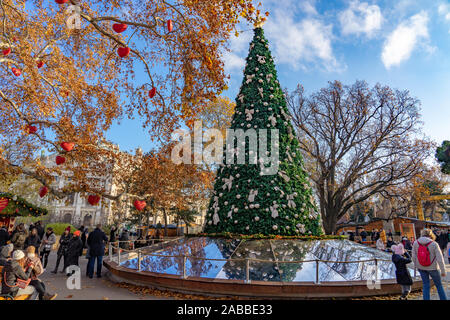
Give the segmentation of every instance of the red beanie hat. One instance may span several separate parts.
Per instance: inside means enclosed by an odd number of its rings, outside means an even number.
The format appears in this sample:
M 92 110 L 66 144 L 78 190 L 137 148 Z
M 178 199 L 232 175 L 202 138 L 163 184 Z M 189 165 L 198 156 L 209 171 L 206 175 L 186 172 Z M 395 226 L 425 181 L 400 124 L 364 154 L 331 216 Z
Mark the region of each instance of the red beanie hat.
M 80 233 L 82 233 L 78 230 L 74 232 L 73 235 L 76 236 L 80 236 Z
M 71 227 L 69 225 L 65 230 L 65 231 L 69 231 L 70 232 L 71 231 Z

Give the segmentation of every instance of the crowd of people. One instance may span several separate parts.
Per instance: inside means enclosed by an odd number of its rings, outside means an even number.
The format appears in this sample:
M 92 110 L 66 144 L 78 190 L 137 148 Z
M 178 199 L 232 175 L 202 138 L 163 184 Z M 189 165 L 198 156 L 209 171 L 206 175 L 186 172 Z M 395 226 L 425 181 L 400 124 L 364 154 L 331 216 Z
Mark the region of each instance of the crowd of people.
M 14 297 L 22 295 L 30 295 L 29 299 L 50 300 L 54 299 L 57 295 L 56 293 L 51 294 L 46 291 L 45 282 L 38 278 L 47 268 L 50 254 L 57 244 L 55 268 L 50 272 L 57 275 L 62 260 L 63 267 L 60 272 L 70 276 L 75 272 L 74 268 L 68 269 L 69 266 L 79 266 L 79 259 L 84 253 L 88 261 L 85 276 L 93 279 L 94 273 L 98 278 L 102 278 L 102 264 L 107 242 L 119 242 L 121 248 L 130 249 L 130 234 L 125 228 L 119 233 L 116 227 L 112 225 L 108 240 L 108 238 L 99 225 L 92 231 L 82 226 L 77 230 L 71 230 L 70 226 L 66 228 L 57 243 L 57 237 L 50 226 L 45 231 L 40 220 L 35 224 L 31 224 L 27 230 L 23 223 L 18 224 L 10 235 L 4 226 L 0 226 L 0 266 L 3 267 L 2 271 L 1 294 Z M 149 245 L 153 239 L 162 239 L 162 234 L 158 228 L 154 236 L 147 235 L 144 240 L 142 233 L 134 243 L 135 248 Z
M 446 278 L 445 259 L 450 265 L 450 232 L 443 230 L 433 230 L 426 228 L 421 231 L 421 236 L 416 240 L 403 235 L 398 243 L 394 241 L 393 235 L 391 231 L 373 229 L 370 234 L 370 242 L 375 243 L 375 247 L 379 250 L 392 253 L 392 261 L 396 268 L 396 278 L 402 289 L 402 294 L 401 299 L 407 299 L 410 292 L 413 281 L 407 267 L 408 264 L 413 263 L 420 275 L 423 283 L 423 300 L 430 300 L 430 277 L 435 285 L 440 299 L 447 300 L 446 294 L 442 284 L 442 278 Z M 367 243 L 369 235 L 362 227 L 357 237 L 354 233 L 350 233 L 349 239 L 361 243 Z
M 10 235 L 4 226 L 0 228 L 0 264 L 2 271 L 1 294 L 14 297 L 22 295 L 29 295 L 29 299 L 52 300 L 56 297 L 56 293 L 51 294 L 46 291 L 45 282 L 38 278 L 46 270 L 51 252 L 57 241 L 57 238 L 51 226 L 45 231 L 40 221 L 30 227 L 28 232 L 23 223 L 18 224 Z M 59 239 L 55 269 L 51 272 L 57 274 L 62 259 L 63 267 L 61 272 L 69 276 L 75 272 L 73 268 L 68 270 L 68 266 L 79 266 L 79 259 L 84 253 L 85 248 L 88 261 L 86 272 L 86 277 L 93 278 L 95 262 L 97 262 L 96 276 L 101 279 L 102 269 L 102 259 L 108 239 L 101 229 L 101 225 L 97 225 L 95 229 L 91 232 L 83 226 L 72 232 L 71 228 L 67 227 Z M 114 227 L 111 233 L 113 236 L 111 240 L 115 240 Z

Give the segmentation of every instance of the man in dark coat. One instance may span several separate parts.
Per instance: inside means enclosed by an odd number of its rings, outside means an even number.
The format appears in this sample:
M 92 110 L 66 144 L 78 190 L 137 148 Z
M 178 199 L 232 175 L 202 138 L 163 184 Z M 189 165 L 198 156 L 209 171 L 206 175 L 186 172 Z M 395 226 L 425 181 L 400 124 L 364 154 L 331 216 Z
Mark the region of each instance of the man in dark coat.
M 0 247 L 4 246 L 10 238 L 9 234 L 5 226 L 3 224 L 0 228 Z
M 63 234 L 61 236 L 59 242 L 59 247 L 57 253 L 57 260 L 55 268 L 55 269 L 51 272 L 56 274 L 60 263 L 61 258 L 65 257 L 64 258 L 64 265 L 63 269 L 63 273 L 67 266 L 67 262 L 65 258 L 67 249 L 69 242 L 72 237 L 70 233 L 70 226 L 68 226 L 65 230 Z
M 82 252 L 83 246 L 80 236 L 81 234 L 82 233 L 78 230 L 74 232 L 72 237 L 69 241 L 67 248 L 66 253 L 64 257 L 66 266 L 67 267 L 74 265 L 78 266 L 79 264 L 79 258 Z M 74 273 L 74 271 L 71 273 L 67 273 L 67 277 Z
M 40 221 L 38 221 L 35 226 L 36 230 L 37 228 L 37 233 L 40 239 L 42 240 L 42 239 L 44 235 L 45 231 L 42 225 L 42 222 Z
M 364 228 L 362 228 L 362 230 L 360 234 L 361 238 L 362 241 L 366 241 L 366 239 L 368 235 Z
M 37 228 L 33 228 L 31 231 L 31 233 L 26 239 L 24 245 L 24 250 L 25 250 L 30 246 L 34 246 L 36 252 L 39 252 L 39 248 L 41 243 L 41 240 L 38 234 L 38 232 Z
M 90 255 L 87 268 L 87 274 L 89 278 L 93 278 L 94 270 L 95 260 L 97 260 L 97 277 L 101 279 L 102 262 L 103 254 L 104 256 L 105 244 L 109 241 L 105 234 L 101 229 L 101 225 L 98 224 L 95 230 L 90 233 L 87 241 L 89 248 L 89 255 Z
M 448 242 L 448 236 L 446 232 L 445 231 L 441 231 L 440 230 L 439 235 L 436 240 L 436 241 L 439 245 L 439 246 L 443 252 L 445 252 Z

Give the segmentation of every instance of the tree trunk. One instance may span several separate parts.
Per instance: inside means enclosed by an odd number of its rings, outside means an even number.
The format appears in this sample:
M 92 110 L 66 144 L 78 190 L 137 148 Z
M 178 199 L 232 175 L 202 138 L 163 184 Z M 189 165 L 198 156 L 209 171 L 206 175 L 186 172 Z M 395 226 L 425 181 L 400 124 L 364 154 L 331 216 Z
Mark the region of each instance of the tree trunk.
M 165 208 L 163 208 L 164 222 L 165 223 L 164 230 L 164 236 L 167 237 L 168 235 L 167 219 L 167 214 Z
M 185 222 L 186 228 L 186 234 L 189 234 L 188 224 L 189 223 Z
M 336 230 L 337 218 L 337 213 L 331 212 L 330 211 L 332 210 L 326 210 L 326 215 L 327 216 L 323 217 L 323 224 L 324 230 L 327 235 L 335 234 Z

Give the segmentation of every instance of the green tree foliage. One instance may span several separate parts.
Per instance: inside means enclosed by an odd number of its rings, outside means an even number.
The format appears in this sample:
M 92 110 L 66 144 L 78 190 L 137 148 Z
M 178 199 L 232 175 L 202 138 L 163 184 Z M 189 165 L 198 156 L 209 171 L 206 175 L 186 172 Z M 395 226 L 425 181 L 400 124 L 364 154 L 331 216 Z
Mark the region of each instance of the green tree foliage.
M 443 141 L 441 146 L 436 149 L 436 153 L 435 156 L 441 167 L 441 171 L 445 174 L 450 174 L 450 141 L 446 140 L 444 141 Z
M 282 89 L 277 79 L 277 74 L 267 41 L 261 28 L 256 28 L 247 59 L 242 85 L 236 101 L 236 107 L 230 129 L 235 130 L 241 129 L 245 130 L 254 129 L 260 137 L 260 129 L 267 129 L 267 151 L 272 151 L 271 138 L 275 128 L 279 133 L 279 148 L 278 158 L 279 162 L 278 170 L 274 175 L 263 174 L 262 164 L 249 163 L 250 156 L 249 143 L 245 143 L 245 164 L 236 164 L 236 156 L 232 164 L 228 164 L 228 159 L 224 158 L 217 172 L 213 195 L 210 201 L 204 232 L 211 233 L 230 232 L 235 234 L 296 235 L 322 235 L 322 229 L 319 216 L 303 164 L 303 160 L 300 151 Z M 242 148 L 235 139 L 231 148 Z M 258 159 L 262 154 L 260 149 Z

